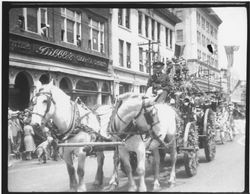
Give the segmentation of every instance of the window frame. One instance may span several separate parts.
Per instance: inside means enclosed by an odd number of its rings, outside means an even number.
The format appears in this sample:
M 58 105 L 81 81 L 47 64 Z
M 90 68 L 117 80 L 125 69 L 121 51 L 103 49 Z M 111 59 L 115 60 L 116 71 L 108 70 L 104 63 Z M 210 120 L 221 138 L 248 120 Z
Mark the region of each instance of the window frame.
M 89 17 L 89 26 L 88 24 L 89 30 L 89 37 L 91 41 L 90 49 L 97 52 L 104 53 L 105 53 L 105 23 L 92 18 L 93 17 Z M 98 31 L 98 50 L 94 49 L 93 44 L 94 44 L 93 39 L 93 30 Z M 97 23 L 98 26 L 96 28 L 93 24 L 93 21 Z
M 37 27 L 36 25 L 37 31 L 37 32 L 29 30 L 28 27 L 28 14 L 27 16 L 28 12 L 27 9 L 29 8 L 23 8 L 22 13 L 23 11 L 24 21 L 24 30 L 28 32 L 37 34 L 41 35 L 42 30 L 41 23 L 42 25 L 41 16 L 41 10 L 45 10 L 45 23 L 46 21 L 45 25 L 48 25 L 48 10 L 49 9 L 41 7 L 43 8 L 30 8 L 33 9 L 37 9 L 36 11 Z
M 176 42 L 183 42 L 184 41 L 184 37 L 183 30 L 181 29 L 177 30 L 176 31 Z M 183 32 L 181 34 L 181 38 L 179 39 L 180 34 L 177 33 L 179 32 Z
M 124 67 L 124 40 L 119 39 L 118 41 L 119 43 L 118 42 L 119 46 L 118 44 L 119 48 L 118 50 L 119 54 L 119 66 Z
M 138 11 L 138 34 L 141 34 L 142 36 L 142 20 L 143 22 L 142 17 L 143 17 L 142 12 Z
M 127 68 L 131 68 L 131 43 L 127 42 L 126 43 L 126 56 Z
M 64 23 L 64 29 L 62 29 L 60 30 L 64 30 L 63 38 L 62 42 L 65 42 L 69 44 L 77 45 L 77 44 L 78 38 L 77 40 L 78 35 L 80 36 L 80 40 L 81 40 L 82 34 L 82 26 L 81 21 L 82 23 L 82 18 L 81 13 L 76 12 L 66 8 L 61 8 L 61 17 Z M 68 20 L 72 22 L 73 22 L 73 43 L 68 41 L 67 30 L 67 22 Z M 72 17 L 67 15 L 67 10 L 70 10 L 75 15 Z M 77 32 L 78 26 L 79 23 L 79 32 Z

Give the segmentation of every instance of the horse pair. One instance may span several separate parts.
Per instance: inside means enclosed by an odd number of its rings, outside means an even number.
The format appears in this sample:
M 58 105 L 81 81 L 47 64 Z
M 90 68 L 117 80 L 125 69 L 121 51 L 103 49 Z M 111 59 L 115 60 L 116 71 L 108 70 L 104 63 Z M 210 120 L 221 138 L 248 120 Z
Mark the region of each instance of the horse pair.
M 53 85 L 53 81 L 41 87 L 38 91 L 33 99 L 33 106 L 32 123 L 35 127 L 42 125 L 51 118 L 64 137 L 64 142 L 73 143 L 93 141 L 93 134 L 97 135 L 98 141 L 104 141 L 108 139 L 114 141 L 124 141 L 126 146 L 118 146 L 114 153 L 114 169 L 113 174 L 109 183 L 111 187 L 118 185 L 118 176 L 119 156 L 123 163 L 128 177 L 129 187 L 129 191 L 136 191 L 137 189 L 132 173 L 129 157 L 129 151 L 135 151 L 138 163 L 137 170 L 139 177 L 139 191 L 146 191 L 145 176 L 145 170 L 146 148 L 152 150 L 155 155 L 156 165 L 154 188 L 159 187 L 159 155 L 158 148 L 161 144 L 168 148 L 172 162 L 172 168 L 169 181 L 172 185 L 175 181 L 175 164 L 177 156 L 175 136 L 176 132 L 176 114 L 174 110 L 166 104 L 152 104 L 153 99 L 145 99 L 142 95 L 130 94 L 125 94 L 120 96 L 114 107 L 107 105 L 100 106 L 94 112 L 82 103 L 72 102 L 69 97 L 61 90 Z M 84 179 L 84 166 L 87 153 L 84 148 L 63 147 L 63 157 L 66 163 L 70 181 L 70 188 L 79 191 L 86 191 Z M 97 171 L 94 183 L 96 185 L 101 185 L 103 182 L 103 172 L 104 156 L 103 151 L 99 150 L 96 152 L 97 158 Z M 76 171 L 73 164 L 72 154 L 76 154 L 78 158 L 77 175 L 78 173 L 79 183 L 77 183 L 76 175 Z M 151 140 L 145 143 L 140 135 L 147 132 L 151 135 Z M 89 129 L 86 132 L 82 128 Z

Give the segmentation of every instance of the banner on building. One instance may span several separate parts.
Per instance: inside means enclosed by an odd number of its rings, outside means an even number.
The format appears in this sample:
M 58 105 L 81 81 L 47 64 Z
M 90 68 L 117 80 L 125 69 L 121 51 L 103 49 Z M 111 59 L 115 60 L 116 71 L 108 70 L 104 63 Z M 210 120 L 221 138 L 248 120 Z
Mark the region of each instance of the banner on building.
M 228 63 L 228 67 L 232 67 L 233 66 L 234 56 L 234 51 L 238 51 L 239 50 L 239 46 L 223 46 L 225 47 L 225 51 L 227 56 Z

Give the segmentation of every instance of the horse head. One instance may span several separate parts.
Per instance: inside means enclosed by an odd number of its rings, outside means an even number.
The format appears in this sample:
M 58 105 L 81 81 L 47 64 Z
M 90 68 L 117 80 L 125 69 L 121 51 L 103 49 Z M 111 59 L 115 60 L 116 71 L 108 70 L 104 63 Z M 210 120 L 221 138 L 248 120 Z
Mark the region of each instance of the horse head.
M 58 88 L 53 85 L 53 80 L 48 84 L 46 84 L 40 87 L 38 91 L 37 90 L 35 94 L 31 101 L 33 108 L 31 120 L 31 125 L 36 126 L 40 126 L 47 122 L 50 119 L 55 115 L 57 108 L 57 106 L 62 106 L 66 103 L 65 99 L 66 100 L 70 103 L 70 98 L 62 91 Z

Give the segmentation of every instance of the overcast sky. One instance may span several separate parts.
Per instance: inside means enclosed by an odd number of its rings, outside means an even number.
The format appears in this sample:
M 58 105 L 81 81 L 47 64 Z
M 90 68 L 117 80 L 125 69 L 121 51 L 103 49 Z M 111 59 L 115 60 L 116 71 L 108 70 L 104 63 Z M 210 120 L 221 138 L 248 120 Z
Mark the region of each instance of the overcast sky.
M 227 46 L 234 45 L 239 46 L 239 50 L 234 52 L 234 63 L 232 69 L 232 77 L 237 79 L 246 80 L 246 76 L 247 46 L 247 16 L 246 9 L 242 7 L 225 7 L 221 8 L 213 8 L 213 9 L 221 19 L 223 21 L 219 28 L 218 36 L 219 58 L 219 68 L 227 68 L 227 60 L 225 51 L 224 46 L 227 45 Z

